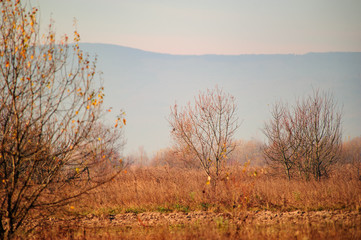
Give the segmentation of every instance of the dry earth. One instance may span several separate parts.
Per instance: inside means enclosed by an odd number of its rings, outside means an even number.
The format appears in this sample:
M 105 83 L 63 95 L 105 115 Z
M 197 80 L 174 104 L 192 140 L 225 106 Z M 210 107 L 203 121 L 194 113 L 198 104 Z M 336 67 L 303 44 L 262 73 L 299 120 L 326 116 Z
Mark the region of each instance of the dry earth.
M 248 211 L 235 214 L 229 213 L 200 212 L 178 213 L 170 213 L 148 212 L 136 214 L 132 213 L 121 214 L 104 216 L 100 217 L 90 214 L 81 220 L 82 224 L 90 227 L 100 225 L 115 225 L 131 226 L 138 225 L 148 227 L 159 225 L 189 224 L 202 222 L 203 224 L 220 221 L 229 221 L 229 223 L 239 223 L 260 224 L 269 225 L 287 223 L 287 224 L 308 223 L 331 223 L 335 224 L 339 223 L 348 225 L 358 223 L 361 225 L 361 213 L 354 211 L 326 211 L 306 212 L 302 211 L 282 212 L 260 211 Z
M 233 214 L 231 213 L 197 212 L 176 212 L 172 213 L 146 212 L 137 214 L 131 213 L 97 216 L 93 214 L 89 214 L 85 216 L 68 219 L 56 219 L 52 218 L 47 221 L 48 224 L 53 226 L 59 224 L 63 224 L 66 222 L 68 226 L 81 226 L 86 228 L 119 226 L 126 227 L 133 227 L 137 226 L 146 227 L 152 227 L 162 225 L 189 225 L 201 223 L 204 224 L 218 223 L 241 224 L 267 225 L 284 224 L 332 224 L 351 225 L 361 227 L 361 213 L 357 211 L 312 211 L 308 212 L 297 210 L 299 211 L 283 212 L 261 211 L 246 211 Z
M 46 221 L 42 221 L 40 231 L 31 237 L 27 234 L 26 238 L 39 239 L 158 239 L 252 239 L 348 239 L 361 239 L 361 213 L 357 211 L 343 211 L 339 210 L 327 211 L 297 211 L 288 212 L 256 211 L 244 211 L 232 213 L 219 213 L 202 211 L 196 212 L 182 212 L 162 213 L 158 212 L 130 213 L 97 216 L 93 214 L 82 216 L 61 219 L 57 218 L 51 218 Z

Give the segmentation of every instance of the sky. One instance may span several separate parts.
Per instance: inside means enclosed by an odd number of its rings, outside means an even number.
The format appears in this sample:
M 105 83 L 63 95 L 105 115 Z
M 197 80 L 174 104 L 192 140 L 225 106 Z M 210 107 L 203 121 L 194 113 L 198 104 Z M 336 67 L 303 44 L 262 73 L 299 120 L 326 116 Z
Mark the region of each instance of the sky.
M 304 0 L 300 1 L 280 0 L 256 0 L 252 1 L 236 0 L 184 0 L 180 1 L 162 0 L 31 0 L 32 5 L 40 7 L 41 23 L 45 29 L 51 17 L 55 22 L 57 35 L 70 34 L 74 31 L 74 19 L 76 19 L 76 27 L 81 36 L 81 42 L 115 44 L 154 52 L 186 55 L 191 54 L 201 55 L 206 54 L 272 54 L 276 53 L 285 54 L 289 53 L 300 54 L 311 52 L 336 52 L 341 51 L 352 52 L 361 52 L 361 0 Z
M 152 52 L 182 55 L 200 55 L 211 54 L 228 55 L 251 54 L 303 54 L 313 52 L 361 52 L 361 0 L 217 0 L 68 0 L 29 0 L 32 6 L 37 6 L 40 10 L 40 24 L 42 29 L 46 31 L 51 18 L 54 22 L 57 38 L 66 34 L 71 37 L 75 28 L 80 34 L 82 43 L 103 43 L 135 48 Z M 226 77 L 234 73 L 223 73 L 218 69 L 210 69 L 215 71 L 211 77 L 207 72 L 200 76 L 189 73 L 191 78 L 207 78 L 214 79 L 219 86 L 224 86 Z M 148 142 L 140 143 L 141 135 L 133 134 L 128 134 L 127 148 L 131 149 L 140 144 L 149 151 L 151 144 L 155 145 L 155 141 L 150 137 Z M 159 114 L 162 122 L 158 126 L 164 130 L 164 141 L 168 143 L 169 131 L 166 119 L 170 105 L 175 101 L 192 99 L 172 99 L 166 105 L 165 113 Z M 131 128 L 131 119 L 138 115 L 131 116 L 132 111 L 140 111 L 140 108 L 126 109 L 128 120 L 127 128 Z M 161 73 L 154 74 L 160 82 L 170 69 L 163 69 Z M 193 89 L 195 91 L 215 87 L 204 80 L 201 88 Z M 147 85 L 141 85 L 137 91 L 143 90 L 148 93 Z M 152 81 L 151 76 L 146 75 L 143 80 Z M 134 78 L 139 77 L 139 71 L 134 71 Z M 310 92 L 315 84 L 308 85 Z M 235 86 L 228 86 L 227 90 L 232 90 Z M 138 131 L 142 134 L 146 131 L 142 128 Z M 155 98 L 146 102 L 157 102 Z M 104 72 L 104 77 L 108 77 L 109 73 Z M 135 69 L 143 67 L 140 63 Z M 169 92 L 171 88 L 161 90 Z M 242 74 L 238 77 L 243 81 Z M 123 64 L 128 65 L 128 59 Z M 152 148 L 157 150 L 158 145 Z M 152 132 L 149 136 L 155 136 Z

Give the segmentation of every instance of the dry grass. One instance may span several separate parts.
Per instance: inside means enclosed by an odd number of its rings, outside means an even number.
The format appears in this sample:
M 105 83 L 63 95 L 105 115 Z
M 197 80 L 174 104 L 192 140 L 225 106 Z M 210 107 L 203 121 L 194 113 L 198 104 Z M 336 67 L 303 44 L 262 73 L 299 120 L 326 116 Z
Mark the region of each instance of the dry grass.
M 349 174 L 347 169 L 319 182 L 317 181 L 288 180 L 270 175 L 263 169 L 254 169 L 234 168 L 230 174 L 229 179 L 218 183 L 216 195 L 213 191 L 212 186 L 206 184 L 207 179 L 202 171 L 196 170 L 169 169 L 164 168 L 143 168 L 129 169 L 112 182 L 86 196 L 77 204 L 77 208 L 102 209 L 107 208 L 122 212 L 132 209 L 142 211 L 154 211 L 158 210 L 171 211 L 184 211 L 207 210 L 218 211 L 238 209 L 243 210 L 248 209 L 259 209 L 288 211 L 296 209 L 303 210 L 333 210 L 338 209 L 357 210 L 361 209 L 361 181 Z
M 255 238 L 260 239 L 301 239 L 305 237 L 321 239 L 334 238 L 354 238 L 361 237 L 361 223 L 353 220 L 346 214 L 351 213 L 360 216 L 361 208 L 361 181 L 351 174 L 351 170 L 345 167 L 334 172 L 330 177 L 319 182 L 315 181 L 289 180 L 274 176 L 263 169 L 253 169 L 240 167 L 233 167 L 228 178 L 218 184 L 215 194 L 211 185 L 206 184 L 207 179 L 201 170 L 189 170 L 161 167 L 154 167 L 132 168 L 128 169 L 111 182 L 84 196 L 76 202 L 64 207 L 62 214 L 58 213 L 52 218 L 60 220 L 39 228 L 41 232 L 35 232 L 34 238 L 50 238 L 77 239 L 90 238 L 113 239 L 121 238 L 134 239 L 247 239 Z M 126 216 L 130 215 L 139 216 L 146 214 L 155 213 L 167 216 L 171 214 L 192 214 L 196 212 L 202 212 L 218 214 L 229 213 L 232 217 L 220 221 L 212 215 L 210 223 L 203 224 L 201 220 L 176 224 L 171 224 L 168 220 L 164 223 L 147 226 L 135 218 L 135 225 L 128 226 L 124 224 L 106 225 L 115 216 Z M 301 218 L 294 222 L 277 221 L 265 223 L 264 221 L 242 222 L 242 216 L 251 216 L 259 213 L 275 214 L 284 213 L 293 211 L 306 212 L 317 212 L 321 211 L 340 214 L 345 214 L 347 222 L 341 221 L 325 221 L 333 215 L 326 215 L 318 220 L 305 222 Z M 88 219 L 89 217 L 98 219 L 98 224 L 87 227 L 82 223 L 82 219 Z

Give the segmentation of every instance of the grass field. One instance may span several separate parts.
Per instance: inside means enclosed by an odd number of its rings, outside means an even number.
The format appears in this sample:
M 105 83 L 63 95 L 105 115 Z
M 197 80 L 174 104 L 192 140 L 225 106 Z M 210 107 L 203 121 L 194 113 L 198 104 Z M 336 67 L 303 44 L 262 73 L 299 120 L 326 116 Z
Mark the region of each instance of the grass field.
M 287 180 L 269 173 L 266 168 L 247 168 L 240 166 L 231 168 L 229 178 L 218 183 L 215 191 L 211 184 L 206 184 L 207 179 L 202 171 L 159 167 L 147 167 L 129 168 L 112 181 L 55 212 L 51 216 L 39 221 L 34 217 L 26 227 L 37 226 L 31 233 L 20 233 L 19 237 L 38 239 L 198 239 L 361 239 L 361 183 L 350 166 L 337 167 L 328 179 L 320 181 Z

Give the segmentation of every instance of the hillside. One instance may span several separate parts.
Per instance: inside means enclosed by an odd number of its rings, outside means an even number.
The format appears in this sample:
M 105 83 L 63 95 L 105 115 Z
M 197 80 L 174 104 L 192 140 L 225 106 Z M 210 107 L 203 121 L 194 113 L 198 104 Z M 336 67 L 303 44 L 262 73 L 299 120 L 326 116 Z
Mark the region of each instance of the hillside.
M 198 92 L 217 85 L 236 97 L 238 104 L 238 112 L 242 124 L 237 134 L 237 138 L 252 139 L 264 139 L 260 130 L 269 118 L 270 106 L 276 101 L 281 99 L 293 103 L 297 97 L 301 97 L 319 88 L 333 92 L 344 113 L 343 123 L 344 137 L 353 137 L 361 135 L 361 72 L 361 53 L 310 53 L 302 55 L 192 55 L 174 55 L 154 53 L 115 45 L 81 43 L 81 48 L 93 55 L 98 54 L 98 69 L 103 72 L 106 98 L 105 105 L 113 108 L 113 114 L 118 113 L 118 109 L 124 109 L 127 114 L 128 123 L 125 131 L 127 142 L 125 153 L 130 153 L 137 150 L 139 146 L 144 146 L 145 150 L 150 153 L 170 145 L 168 117 L 170 106 L 176 102 L 181 105 L 192 99 Z

